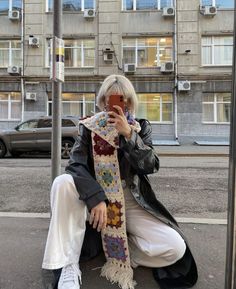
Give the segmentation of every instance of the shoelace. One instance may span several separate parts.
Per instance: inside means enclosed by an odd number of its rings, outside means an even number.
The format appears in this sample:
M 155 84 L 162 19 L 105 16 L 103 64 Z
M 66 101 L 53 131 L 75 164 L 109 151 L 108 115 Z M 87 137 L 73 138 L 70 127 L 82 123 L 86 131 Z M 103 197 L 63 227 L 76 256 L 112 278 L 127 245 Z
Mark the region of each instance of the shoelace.
M 71 264 L 67 266 L 66 267 L 63 271 L 63 282 L 65 282 L 69 281 L 74 280 L 75 276 L 76 273 L 76 278 L 78 275 L 79 279 L 79 283 L 82 284 L 81 276 L 81 272 L 78 265 L 74 264 Z

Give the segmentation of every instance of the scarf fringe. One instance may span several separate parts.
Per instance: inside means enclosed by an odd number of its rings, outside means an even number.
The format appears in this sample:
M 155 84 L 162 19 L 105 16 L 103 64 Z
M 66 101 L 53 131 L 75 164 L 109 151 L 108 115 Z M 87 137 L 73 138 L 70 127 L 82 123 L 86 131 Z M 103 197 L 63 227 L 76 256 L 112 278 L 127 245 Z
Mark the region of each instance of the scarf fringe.
M 110 260 L 108 260 L 104 265 L 101 270 L 101 276 L 104 277 L 112 283 L 118 283 L 118 286 L 123 289 L 134 289 L 135 285 L 137 284 L 135 280 L 133 280 L 133 269 L 129 266 L 121 264 L 115 264 Z

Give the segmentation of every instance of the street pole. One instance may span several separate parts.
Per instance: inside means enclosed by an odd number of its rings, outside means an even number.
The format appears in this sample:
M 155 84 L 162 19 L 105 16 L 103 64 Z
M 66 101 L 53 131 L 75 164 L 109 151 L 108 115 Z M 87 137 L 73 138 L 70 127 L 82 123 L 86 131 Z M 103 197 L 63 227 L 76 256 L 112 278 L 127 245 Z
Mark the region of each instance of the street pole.
M 226 259 L 225 282 L 225 289 L 236 289 L 236 209 L 236 148 L 236 70 L 236 33 L 236 11 L 234 8 L 234 37 L 233 60 L 232 83 L 231 119 L 230 134 L 230 141 L 229 164 L 229 173 L 228 188 L 229 192 L 228 197 L 228 216 L 227 239 Z M 236 6 L 236 0 L 235 1 L 235 8 Z
M 52 181 L 59 175 L 61 174 L 61 103 L 62 83 L 54 77 L 52 80 L 52 136 L 51 159 L 51 177 Z M 53 33 L 52 58 L 53 56 L 52 62 L 52 66 L 53 74 L 55 77 L 56 69 L 57 56 L 56 47 L 56 39 L 62 39 L 62 0 L 53 0 Z

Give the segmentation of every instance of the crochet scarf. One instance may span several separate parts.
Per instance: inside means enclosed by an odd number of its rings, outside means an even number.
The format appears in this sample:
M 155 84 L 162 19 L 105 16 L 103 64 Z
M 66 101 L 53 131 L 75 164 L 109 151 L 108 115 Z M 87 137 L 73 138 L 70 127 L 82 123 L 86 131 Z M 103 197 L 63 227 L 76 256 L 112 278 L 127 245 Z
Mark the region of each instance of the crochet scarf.
M 104 190 L 109 201 L 109 204 L 107 208 L 107 225 L 106 229 L 102 230 L 102 235 L 103 249 L 107 260 L 101 271 L 101 276 L 105 277 L 113 283 L 116 282 L 123 289 L 133 289 L 136 283 L 133 279 L 133 271 L 130 264 L 130 259 L 126 229 L 125 206 L 123 191 L 121 182 L 117 152 L 118 144 L 118 133 L 114 126 L 107 125 L 107 120 L 108 116 L 106 112 L 100 112 L 100 113 L 81 121 L 91 132 L 93 150 L 94 166 L 96 178 L 98 182 Z M 138 132 L 140 131 L 140 127 L 139 123 L 133 120 L 131 125 L 132 129 Z

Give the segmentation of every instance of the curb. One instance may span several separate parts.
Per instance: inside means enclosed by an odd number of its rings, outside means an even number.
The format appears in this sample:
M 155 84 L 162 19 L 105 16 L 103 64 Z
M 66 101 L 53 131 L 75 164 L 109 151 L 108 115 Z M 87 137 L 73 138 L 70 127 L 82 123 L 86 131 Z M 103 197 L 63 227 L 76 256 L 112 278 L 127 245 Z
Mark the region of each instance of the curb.
M 159 154 L 157 151 L 158 155 L 158 156 L 162 156 L 167 157 L 171 156 L 176 157 L 229 157 L 229 154 L 217 153 L 213 154 L 215 153 L 208 154 L 210 153 L 163 153 L 159 152 Z

